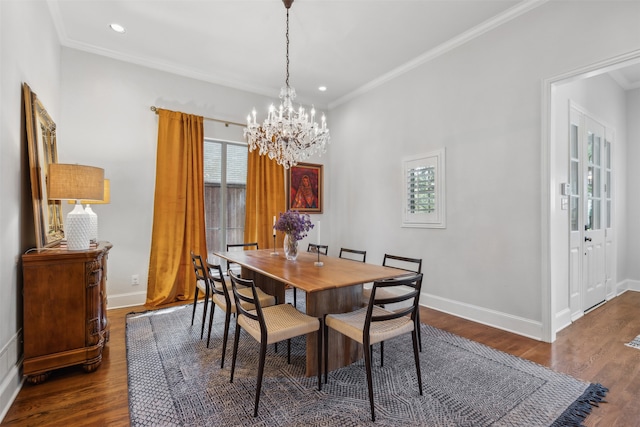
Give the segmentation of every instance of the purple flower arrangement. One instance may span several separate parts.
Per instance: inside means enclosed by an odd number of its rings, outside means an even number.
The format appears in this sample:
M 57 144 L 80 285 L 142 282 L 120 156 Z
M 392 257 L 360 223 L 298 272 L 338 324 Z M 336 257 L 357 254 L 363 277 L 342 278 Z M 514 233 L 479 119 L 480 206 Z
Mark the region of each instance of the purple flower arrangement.
M 301 214 L 297 211 L 293 210 L 288 210 L 287 212 L 281 213 L 279 218 L 273 228 L 279 231 L 289 234 L 297 241 L 302 239 L 307 236 L 307 232 L 314 227 L 308 214 Z

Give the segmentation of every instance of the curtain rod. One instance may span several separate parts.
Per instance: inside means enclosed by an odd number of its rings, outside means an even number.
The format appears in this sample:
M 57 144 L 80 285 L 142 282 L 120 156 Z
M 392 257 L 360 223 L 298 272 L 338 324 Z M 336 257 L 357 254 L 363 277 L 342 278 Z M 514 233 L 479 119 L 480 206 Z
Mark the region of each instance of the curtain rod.
M 203 117 L 204 120 L 213 121 L 217 122 L 222 123 L 226 126 L 224 127 L 229 127 L 229 125 L 233 125 L 242 127 L 246 127 L 246 124 L 239 123 L 226 120 L 217 119 L 215 118 Z M 158 114 L 158 107 L 154 106 L 150 106 L 150 110 Z

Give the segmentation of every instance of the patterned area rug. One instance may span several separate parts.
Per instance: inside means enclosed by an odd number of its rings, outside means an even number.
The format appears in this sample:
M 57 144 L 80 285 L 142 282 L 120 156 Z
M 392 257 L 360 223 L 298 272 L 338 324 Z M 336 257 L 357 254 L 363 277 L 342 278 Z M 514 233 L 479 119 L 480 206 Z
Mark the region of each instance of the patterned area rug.
M 630 342 L 625 344 L 626 346 L 638 349 L 640 349 L 640 335 L 638 335 Z
M 427 325 L 422 326 L 423 351 L 420 355 L 425 395 L 419 395 L 409 335 L 397 338 L 385 344 L 385 366 L 380 368 L 378 355 L 374 354 L 374 392 L 376 408 L 376 423 L 371 423 L 364 365 L 361 361 L 330 373 L 329 382 L 318 392 L 316 378 L 305 378 L 304 337 L 292 340 L 292 365 L 286 364 L 286 344 L 280 345 L 278 354 L 269 346 L 258 418 L 252 417 L 257 369 L 258 345 L 251 337 L 241 335 L 234 384 L 229 383 L 234 324 L 233 317 L 224 369 L 219 368 L 224 315 L 216 310 L 211 347 L 206 349 L 206 339 L 200 340 L 200 320 L 190 326 L 192 305 L 150 312 L 129 314 L 127 318 L 127 350 L 130 417 L 132 426 L 362 426 L 366 425 L 389 426 L 580 426 L 595 404 L 603 400 L 607 389 L 598 384 L 590 384 Z M 203 304 L 198 304 L 196 319 L 201 319 Z

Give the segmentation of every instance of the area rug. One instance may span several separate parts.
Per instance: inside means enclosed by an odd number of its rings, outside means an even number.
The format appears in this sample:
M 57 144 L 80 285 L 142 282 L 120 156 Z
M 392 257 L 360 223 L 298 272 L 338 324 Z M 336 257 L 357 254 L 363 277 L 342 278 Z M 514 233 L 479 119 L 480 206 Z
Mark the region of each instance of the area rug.
M 638 349 L 640 349 L 640 335 L 638 335 L 630 342 L 625 344 L 626 346 Z
M 191 326 L 192 305 L 128 315 L 126 331 L 130 418 L 132 426 L 384 426 L 580 426 L 593 407 L 602 401 L 607 389 L 598 384 L 591 384 L 427 325 L 422 325 L 423 351 L 420 355 L 424 394 L 419 396 L 410 336 L 396 338 L 386 343 L 384 368 L 379 366 L 379 354 L 374 354 L 374 387 L 376 422 L 371 423 L 364 362 L 360 361 L 330 373 L 328 384 L 318 391 L 315 377 L 305 378 L 304 337 L 292 340 L 292 357 L 290 366 L 286 361 L 286 345 L 279 346 L 279 354 L 270 346 L 267 357 L 258 418 L 253 417 L 258 351 L 258 344 L 247 335 L 241 335 L 234 384 L 229 383 L 233 337 L 233 317 L 224 370 L 220 368 L 221 346 L 224 316 L 219 310 L 215 315 L 210 348 L 206 348 L 206 339 L 200 340 L 200 323 L 203 303 L 197 306 L 195 325 Z

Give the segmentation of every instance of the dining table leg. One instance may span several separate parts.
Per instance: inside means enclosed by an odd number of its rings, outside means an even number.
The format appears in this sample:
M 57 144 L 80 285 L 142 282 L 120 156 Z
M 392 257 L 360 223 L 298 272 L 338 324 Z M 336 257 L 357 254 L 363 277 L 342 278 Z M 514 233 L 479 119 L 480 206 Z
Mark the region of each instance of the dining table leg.
M 362 307 L 362 285 L 354 285 L 345 287 L 330 289 L 317 292 L 306 293 L 306 314 L 323 319 L 325 314 L 350 312 Z M 350 364 L 363 358 L 362 345 L 343 335 L 330 330 L 328 338 L 329 352 L 328 356 L 329 360 L 328 369 L 333 370 Z M 316 376 L 317 364 L 317 334 L 308 334 L 306 346 L 306 376 Z

